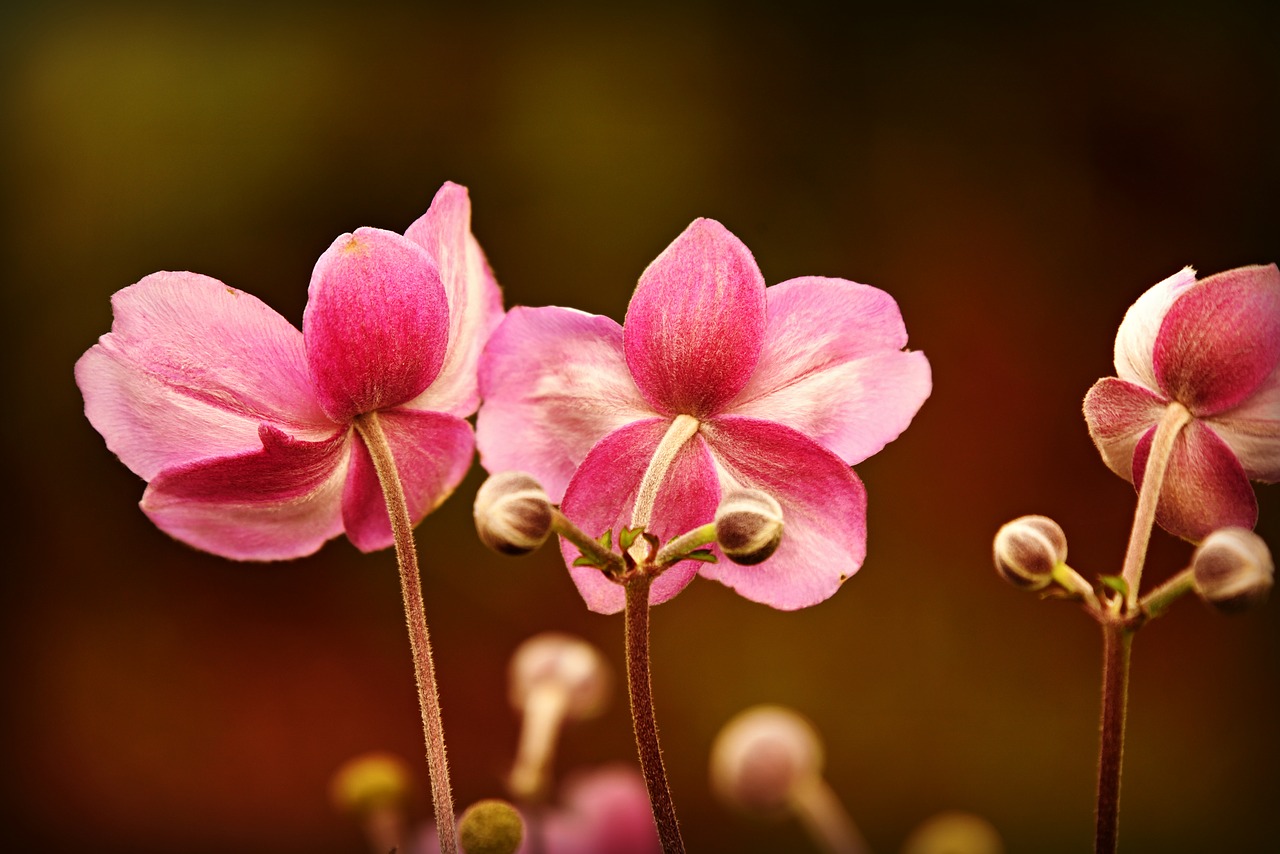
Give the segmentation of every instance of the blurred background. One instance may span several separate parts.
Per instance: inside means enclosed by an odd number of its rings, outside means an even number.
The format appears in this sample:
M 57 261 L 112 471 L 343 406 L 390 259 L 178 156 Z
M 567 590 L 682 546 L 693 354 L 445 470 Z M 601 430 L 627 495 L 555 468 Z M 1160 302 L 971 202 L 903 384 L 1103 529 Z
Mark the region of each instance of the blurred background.
M 3 577 L 3 834 L 13 851 L 359 853 L 360 830 L 327 804 L 328 777 L 349 756 L 375 747 L 408 756 L 420 771 L 414 817 L 429 816 L 419 720 L 393 553 L 360 554 L 343 539 L 298 562 L 246 566 L 195 552 L 158 532 L 136 507 L 144 485 L 111 455 L 84 417 L 71 365 L 111 325 L 110 294 L 158 269 L 199 271 L 253 293 L 300 325 L 312 264 L 337 235 L 364 224 L 403 231 L 448 179 L 470 187 L 477 234 L 511 305 L 565 304 L 621 319 L 639 272 L 696 216 L 716 217 L 747 243 L 770 283 L 809 273 L 853 278 L 891 291 L 934 371 L 935 391 L 907 433 L 858 469 L 869 490 L 869 555 L 862 571 L 825 604 L 781 614 L 702 580 L 652 614 L 655 697 L 674 794 L 691 851 L 809 851 L 799 826 L 732 814 L 710 798 L 705 761 L 713 735 L 730 716 L 754 702 L 786 703 L 808 716 L 826 737 L 830 779 L 876 851 L 896 851 L 912 827 L 938 810 L 962 807 L 990 818 L 1013 851 L 1080 852 L 1091 845 L 1100 652 L 1097 627 L 1074 606 L 1017 593 L 994 575 L 989 541 L 1001 522 L 1032 511 L 1056 517 L 1069 535 L 1072 565 L 1088 576 L 1119 571 L 1135 496 L 1096 456 L 1079 410 L 1086 389 L 1110 373 L 1115 327 L 1139 293 L 1187 263 L 1204 272 L 1280 259 L 1280 56 L 1274 3 L 1072 4 L 1070 12 L 1030 11 L 1015 3 L 950 10 L 741 2 L 667 4 L 603 11 L 590 4 L 85 4 L 14 2 L 3 13 L 4 342 L 9 540 Z M 1280 603 L 1228 620 L 1189 599 L 1136 640 L 1120 837 L 1126 851 L 1244 851 L 1269 849 L 1280 788 Z M 479 468 L 417 532 L 458 802 L 501 795 L 519 724 L 506 699 L 506 659 L 523 638 L 554 627 L 590 639 L 620 669 L 623 620 L 586 612 L 553 548 L 519 561 L 485 552 L 470 528 Z M 607 715 L 565 733 L 558 771 L 635 758 L 622 683 Z M 1186 564 L 1189 546 L 1157 531 L 1147 577 L 1156 582 Z M 1280 549 L 1280 487 L 1259 487 L 1263 537 Z

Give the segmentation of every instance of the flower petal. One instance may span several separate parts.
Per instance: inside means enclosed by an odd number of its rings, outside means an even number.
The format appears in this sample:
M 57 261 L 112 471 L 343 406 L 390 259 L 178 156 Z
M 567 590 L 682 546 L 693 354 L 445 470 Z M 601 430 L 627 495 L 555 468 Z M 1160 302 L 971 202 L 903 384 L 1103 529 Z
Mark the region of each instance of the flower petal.
M 416 524 L 451 494 L 469 469 L 474 449 L 474 440 L 470 425 L 460 418 L 448 414 L 397 408 L 378 411 L 377 416 L 392 451 L 411 520 Z M 393 536 L 384 495 L 366 445 L 362 439 L 353 443 L 351 467 L 342 499 L 342 515 L 347 535 L 356 547 L 367 553 L 393 545 Z
M 438 270 L 424 249 L 401 235 L 379 229 L 363 228 L 338 238 L 319 259 L 313 273 L 303 323 L 307 359 L 321 404 L 332 419 L 344 423 L 358 414 L 395 406 L 416 397 L 436 378 L 443 362 L 449 337 L 449 308 Z
M 660 417 L 629 424 L 609 434 L 594 446 L 569 483 L 560 510 L 585 533 L 593 537 L 611 529 L 615 544 L 622 527 L 630 526 L 638 489 L 647 467 L 671 422 Z M 715 470 L 705 442 L 696 434 L 676 455 L 660 487 L 647 530 L 663 542 L 711 521 L 720 496 Z M 573 580 L 590 610 L 600 613 L 615 613 L 623 609 L 625 601 L 624 587 L 606 578 L 598 568 L 571 566 L 580 553 L 576 547 L 562 540 L 561 548 Z M 698 562 L 685 560 L 669 568 L 652 583 L 650 604 L 658 604 L 675 596 L 697 573 Z
M 348 429 L 321 441 L 301 441 L 266 423 L 260 426 L 260 449 L 252 452 L 193 463 L 161 472 L 150 482 L 140 506 L 158 527 L 189 545 L 228 558 L 242 560 L 275 560 L 301 557 L 315 552 L 325 541 L 341 533 L 340 498 L 347 467 Z
M 1206 420 L 1228 445 L 1239 459 L 1248 477 L 1252 480 L 1270 483 L 1280 482 L 1280 366 L 1264 383 L 1241 405 Z
M 1084 412 L 1090 436 L 1107 466 L 1115 473 L 1132 483 L 1134 448 L 1140 439 L 1154 428 L 1169 402 L 1143 386 L 1112 377 L 1099 380 L 1089 391 L 1084 399 Z
M 117 292 L 112 299 L 114 318 L 112 329 L 76 363 L 75 376 L 85 400 L 86 416 L 124 463 L 147 481 L 163 470 L 205 459 L 260 449 L 259 424 L 267 420 L 314 439 L 332 432 L 333 426 L 320 408 L 309 381 L 301 332 L 258 299 L 208 277 L 186 272 L 159 272 Z
M 477 419 L 477 440 L 483 465 L 488 471 L 523 470 L 537 478 L 553 502 L 559 503 L 573 474 L 596 442 L 620 426 L 655 415 L 640 394 L 625 365 L 622 330 L 614 320 L 559 307 L 529 308 L 514 307 L 491 337 L 480 364 L 480 387 L 484 400 Z
M 1199 417 L 1210 416 L 1241 404 L 1280 366 L 1280 270 L 1274 265 L 1243 267 L 1209 276 L 1181 294 L 1169 309 L 1155 342 L 1154 364 L 1159 386 Z
M 716 462 L 724 490 L 733 484 L 762 490 L 773 496 L 783 508 L 783 537 L 776 553 L 758 566 L 740 566 L 726 561 L 701 566 L 700 574 L 726 584 L 745 597 L 784 610 L 800 609 L 828 599 L 862 564 L 866 553 L 866 492 L 859 478 L 841 459 L 802 434 L 780 424 L 738 416 L 721 416 L 704 423 L 701 428 Z
M 1122 379 L 1154 390 L 1159 388 L 1153 364 L 1154 346 L 1162 323 L 1171 305 L 1189 287 L 1195 283 L 1195 270 L 1189 267 L 1185 267 L 1180 271 L 1160 282 L 1142 294 L 1128 310 L 1118 330 L 1114 352 L 1117 375 Z
M 438 376 L 424 392 L 404 406 L 413 409 L 440 411 L 463 417 L 474 412 L 479 401 L 476 378 L 477 364 L 486 341 L 502 318 L 502 295 L 481 248 L 471 232 L 471 206 L 466 187 L 446 182 L 437 193 L 428 211 L 407 230 L 405 236 L 425 249 L 437 265 L 449 306 L 449 335 L 447 351 Z
M 841 457 L 850 466 L 876 453 L 904 431 L 931 391 L 930 365 L 922 352 L 902 352 L 908 337 L 896 301 L 882 290 L 841 279 L 808 277 L 786 281 L 767 289 L 768 324 L 761 359 L 747 386 L 726 406 L 724 412 L 775 421 L 801 431 Z
M 1166 531 L 1196 543 L 1218 528 L 1233 526 L 1252 529 L 1256 523 L 1258 511 L 1256 497 L 1241 465 L 1227 444 L 1210 428 L 1194 419 L 1184 427 L 1174 444 L 1157 508 L 1156 521 Z M 1154 428 L 1138 442 L 1133 459 L 1133 481 L 1139 491 L 1154 436 Z
M 700 418 L 718 410 L 746 385 L 760 357 L 765 328 L 765 282 L 750 252 L 742 242 L 715 220 L 697 219 L 656 258 L 642 274 L 628 309 L 624 327 L 624 343 L 627 363 L 644 397 L 658 410 L 668 414 L 689 414 Z

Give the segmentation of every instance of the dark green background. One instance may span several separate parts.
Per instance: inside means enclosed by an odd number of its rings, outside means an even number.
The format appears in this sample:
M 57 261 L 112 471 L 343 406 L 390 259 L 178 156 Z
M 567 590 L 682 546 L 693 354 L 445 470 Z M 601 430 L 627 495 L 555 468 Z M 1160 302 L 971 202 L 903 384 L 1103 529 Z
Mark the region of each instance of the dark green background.
M 728 3 L 645 5 L 641 11 L 455 4 L 11 5 L 3 23 L 4 379 L 8 550 L 3 574 L 4 838 L 38 852 L 360 852 L 359 831 L 325 802 L 329 773 L 354 752 L 383 747 L 414 758 L 421 784 L 414 815 L 428 814 L 411 669 L 391 552 L 360 556 L 344 539 L 292 564 L 240 565 L 194 552 L 159 533 L 135 507 L 144 485 L 114 459 L 83 417 L 71 365 L 110 325 L 109 294 L 157 269 L 193 269 L 254 293 L 299 324 L 313 262 L 338 234 L 366 224 L 403 231 L 447 178 L 471 187 L 475 228 L 511 304 L 564 304 L 620 318 L 640 270 L 696 216 L 717 217 L 753 249 L 769 283 L 809 273 L 853 278 L 891 291 L 934 371 L 935 392 L 905 435 L 858 469 L 870 492 L 869 555 L 862 572 L 826 604 L 781 614 L 702 581 L 653 613 L 655 695 L 675 795 L 691 851 L 805 851 L 799 828 L 731 815 L 708 797 L 705 754 L 719 725 L 749 703 L 783 702 L 810 716 L 828 741 L 829 777 L 877 851 L 895 851 L 914 824 L 946 807 L 989 816 L 1014 852 L 1079 852 L 1090 846 L 1100 654 L 1096 628 L 1071 605 L 1039 602 L 1000 583 L 989 565 L 990 538 L 1001 522 L 1030 511 L 1056 516 L 1069 534 L 1072 564 L 1087 575 L 1118 571 L 1132 511 L 1133 490 L 1103 467 L 1086 434 L 1079 401 L 1096 378 L 1110 374 L 1113 333 L 1127 306 L 1150 285 L 1188 263 L 1205 272 L 1280 259 L 1280 62 L 1275 11 L 1232 3 L 1083 6 L 1034 14 L 1017 5 L 903 9 Z M 1280 614 L 1277 605 L 1228 621 L 1189 600 L 1137 639 L 1121 829 L 1125 851 L 1258 851 L 1273 842 L 1280 781 Z M 520 561 L 485 553 L 469 527 L 479 469 L 417 532 L 459 802 L 500 794 L 517 727 L 505 699 L 504 662 L 520 639 L 550 627 L 582 634 L 621 665 L 622 619 L 587 613 L 552 548 Z M 566 733 L 559 770 L 634 756 L 622 690 L 607 716 Z M 1189 547 L 1157 532 L 1150 579 L 1182 567 Z M 1280 487 L 1259 487 L 1264 537 L 1280 548 Z

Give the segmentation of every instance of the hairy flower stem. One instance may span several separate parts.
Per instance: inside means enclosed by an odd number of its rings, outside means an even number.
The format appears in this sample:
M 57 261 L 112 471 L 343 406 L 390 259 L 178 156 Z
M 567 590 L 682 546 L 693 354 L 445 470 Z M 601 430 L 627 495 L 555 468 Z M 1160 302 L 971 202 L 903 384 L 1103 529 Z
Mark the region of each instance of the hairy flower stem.
M 393 531 L 404 603 L 423 723 L 430 783 L 436 823 L 442 854 L 456 854 L 457 848 L 454 809 L 433 660 L 423 601 L 413 529 L 403 489 L 390 448 L 375 411 L 355 418 L 355 427 L 369 451 L 384 495 Z
M 1167 407 L 1155 431 L 1145 468 L 1122 573 L 1127 588 L 1123 600 L 1104 610 L 1100 617 L 1103 635 L 1102 707 L 1095 833 L 1095 854 L 1113 854 L 1117 850 L 1119 805 L 1132 638 L 1142 618 L 1139 589 L 1159 497 L 1170 457 L 1179 432 L 1193 417 L 1180 403 L 1172 402 Z
M 659 837 L 664 854 L 681 854 L 685 851 L 662 759 L 652 699 L 649 648 L 649 594 L 652 578 L 641 573 L 625 584 L 625 646 L 630 702 L 641 768 L 649 795 Z

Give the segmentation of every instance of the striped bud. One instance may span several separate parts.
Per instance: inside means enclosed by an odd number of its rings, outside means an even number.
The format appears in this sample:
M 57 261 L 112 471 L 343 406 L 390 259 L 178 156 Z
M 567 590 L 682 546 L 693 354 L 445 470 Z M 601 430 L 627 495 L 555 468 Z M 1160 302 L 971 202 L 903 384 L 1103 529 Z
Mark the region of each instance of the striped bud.
M 1224 612 L 1239 612 L 1260 605 L 1267 599 L 1273 583 L 1274 571 L 1273 559 L 1265 542 L 1255 532 L 1242 528 L 1226 528 L 1213 531 L 1200 544 L 1191 558 L 1196 592 L 1207 603 Z
M 993 547 L 995 569 L 1007 582 L 1026 590 L 1039 590 L 1051 583 L 1053 569 L 1066 561 L 1067 545 L 1065 534 L 1056 522 L 1044 516 L 1031 515 L 1018 518 L 1002 526 L 996 534 Z
M 478 534 L 486 546 L 504 554 L 521 555 L 534 551 L 546 541 L 551 532 L 552 520 L 552 506 L 543 488 L 532 476 L 521 472 L 509 471 L 492 475 L 478 490 L 474 506 L 474 517 Z
M 716 541 L 727 558 L 736 563 L 744 565 L 754 565 L 762 562 L 772 555 L 780 543 L 783 532 L 782 509 L 775 499 L 763 491 L 752 489 L 739 489 L 726 494 L 718 507 L 714 518 Z

